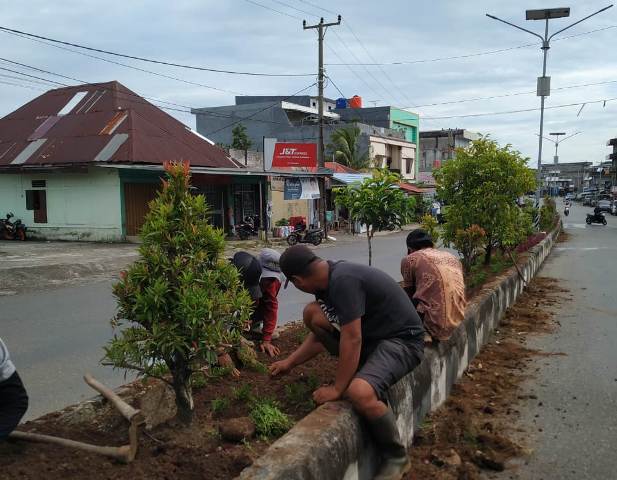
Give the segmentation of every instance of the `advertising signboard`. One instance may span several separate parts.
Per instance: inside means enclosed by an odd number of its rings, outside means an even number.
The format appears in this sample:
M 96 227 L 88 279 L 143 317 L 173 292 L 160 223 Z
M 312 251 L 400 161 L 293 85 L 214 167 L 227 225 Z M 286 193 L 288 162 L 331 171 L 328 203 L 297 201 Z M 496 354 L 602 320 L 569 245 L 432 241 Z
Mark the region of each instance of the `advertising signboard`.
M 277 142 L 274 147 L 272 166 L 274 168 L 289 168 L 294 167 L 315 168 L 317 165 L 317 145 L 314 143 L 297 143 Z
M 289 178 L 285 178 L 284 187 L 284 200 L 295 200 L 316 199 L 320 198 L 319 186 L 316 178 L 298 177 L 295 178 L 291 177 Z

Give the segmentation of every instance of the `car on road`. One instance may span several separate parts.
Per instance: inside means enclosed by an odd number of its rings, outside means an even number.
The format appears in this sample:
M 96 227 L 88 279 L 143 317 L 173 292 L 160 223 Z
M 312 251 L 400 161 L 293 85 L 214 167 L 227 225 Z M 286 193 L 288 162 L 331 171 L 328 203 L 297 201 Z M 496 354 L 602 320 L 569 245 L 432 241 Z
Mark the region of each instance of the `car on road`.
M 617 199 L 616 199 L 612 201 L 611 206 L 611 214 L 613 215 L 617 215 Z
M 574 199 L 574 195 L 571 193 L 569 193 L 565 195 L 565 200 L 568 201 L 572 201 Z
M 612 209 L 612 203 L 610 200 L 602 199 L 604 200 L 599 200 L 597 203 L 597 208 L 602 212 L 608 212 L 610 213 Z
M 582 204 L 585 206 L 594 206 L 593 204 L 595 200 L 592 195 L 588 194 L 584 194 L 582 197 Z

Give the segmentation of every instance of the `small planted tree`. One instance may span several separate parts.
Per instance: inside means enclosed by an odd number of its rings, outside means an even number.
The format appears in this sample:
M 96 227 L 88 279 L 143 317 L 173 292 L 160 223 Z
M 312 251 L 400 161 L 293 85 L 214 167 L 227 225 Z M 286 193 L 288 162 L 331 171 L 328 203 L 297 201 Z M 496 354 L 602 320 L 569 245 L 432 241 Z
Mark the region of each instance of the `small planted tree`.
M 437 219 L 433 216 L 429 214 L 424 214 L 420 219 L 421 226 L 431 237 L 434 244 L 437 244 L 441 236 L 439 225 Z
M 360 144 L 360 130 L 357 126 L 353 125 L 335 130 L 330 137 L 331 142 L 328 146 L 329 153 L 333 155 L 335 160 L 340 163 L 356 170 L 363 170 L 369 167 L 369 156 L 368 151 L 361 151 Z
M 338 205 L 346 207 L 349 212 L 350 219 L 366 225 L 369 256 L 369 265 L 372 265 L 372 240 L 375 233 L 384 230 L 393 230 L 401 227 L 411 221 L 414 213 L 415 199 L 406 195 L 398 186 L 400 182 L 400 176 L 387 170 L 388 169 L 374 171 L 372 178 L 365 179 L 361 185 L 350 185 L 344 188 L 335 189 L 335 200 Z
M 461 253 L 463 269 L 465 274 L 468 275 L 478 256 L 478 253 L 485 243 L 485 233 L 483 229 L 476 225 L 472 225 L 465 229 L 457 229 L 453 243 L 454 247 Z
M 493 250 L 497 246 L 505 246 L 517 242 L 522 220 L 521 210 L 516 203 L 517 199 L 526 192 L 534 189 L 535 181 L 533 173 L 527 166 L 527 159 L 508 145 L 501 147 L 487 136 L 475 141 L 467 149 L 458 149 L 455 157 L 434 173 L 439 198 L 445 201 L 447 222 L 444 229 L 444 239 L 448 242 L 454 242 L 457 230 L 464 230 L 473 225 L 477 225 L 484 230 L 486 236 L 484 245 L 485 255 L 484 260 L 486 265 L 490 263 Z
M 239 150 L 243 150 L 245 153 L 245 164 L 247 164 L 247 160 L 248 150 L 252 147 L 252 142 L 249 137 L 245 126 L 241 124 L 237 124 L 232 130 L 232 142 L 230 146 L 231 148 Z
M 166 163 L 167 178 L 157 198 L 152 201 L 141 232 L 140 258 L 121 274 L 121 279 L 112 288 L 118 303 L 118 313 L 112 322 L 114 327 L 123 326 L 106 347 L 104 361 L 116 367 L 137 371 L 139 374 L 159 378 L 171 385 L 175 393 L 178 420 L 184 424 L 191 423 L 194 406 L 191 387 L 191 374 L 205 364 L 215 364 L 221 348 L 237 344 L 242 327 L 249 319 L 252 303 L 239 278 L 237 270 L 223 258 L 224 242 L 223 232 L 208 223 L 208 207 L 203 196 L 195 196 L 190 193 L 188 164 Z

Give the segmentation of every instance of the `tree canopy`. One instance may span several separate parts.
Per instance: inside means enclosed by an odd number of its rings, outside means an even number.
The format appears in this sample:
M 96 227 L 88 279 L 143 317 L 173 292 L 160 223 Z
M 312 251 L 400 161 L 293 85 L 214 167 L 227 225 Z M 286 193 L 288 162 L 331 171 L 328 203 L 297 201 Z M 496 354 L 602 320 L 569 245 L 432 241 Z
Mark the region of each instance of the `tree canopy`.
M 334 131 L 330 137 L 331 144 L 328 144 L 328 152 L 333 155 L 336 161 L 353 169 L 358 170 L 363 170 L 369 167 L 369 156 L 368 151 L 361 152 L 360 139 L 360 129 L 354 125 L 344 127 Z
M 230 147 L 234 149 L 247 151 L 251 148 L 252 142 L 248 136 L 246 128 L 243 124 L 237 124 L 232 130 L 232 142 Z
M 454 242 L 458 229 L 465 230 L 475 224 L 485 232 L 485 263 L 490 263 L 492 250 L 496 246 L 511 247 L 522 240 L 527 233 L 530 221 L 527 212 L 517 206 L 516 199 L 535 188 L 534 174 L 527 165 L 528 160 L 508 145 L 502 147 L 488 137 L 484 137 L 474 141 L 465 149 L 457 149 L 455 158 L 447 162 L 434 173 L 438 197 L 445 203 L 446 223 L 444 229 L 444 237 L 447 242 Z
M 350 219 L 367 226 L 367 237 L 369 252 L 369 266 L 372 262 L 372 238 L 377 231 L 399 229 L 413 218 L 415 203 L 415 199 L 406 195 L 398 186 L 401 180 L 399 175 L 388 170 L 374 170 L 373 176 L 364 180 L 360 185 L 350 185 L 346 187 L 335 189 L 335 202 L 339 205 L 346 207 L 349 211 Z

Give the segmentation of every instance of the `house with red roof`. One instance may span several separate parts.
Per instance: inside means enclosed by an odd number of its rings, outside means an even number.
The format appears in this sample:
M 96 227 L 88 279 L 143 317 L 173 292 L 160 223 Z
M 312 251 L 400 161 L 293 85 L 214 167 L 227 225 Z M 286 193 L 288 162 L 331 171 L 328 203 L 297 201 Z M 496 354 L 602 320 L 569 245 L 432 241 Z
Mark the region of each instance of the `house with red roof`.
M 247 168 L 231 158 L 228 153 L 145 99 L 116 81 L 106 83 L 88 84 L 51 90 L 34 99 L 0 120 L 0 215 L 10 211 L 23 220 L 32 235 L 49 239 L 119 241 L 138 234 L 150 202 L 160 187 L 164 161 L 172 160 L 190 162 L 194 191 L 205 195 L 212 211 L 212 222 L 228 231 L 249 215 L 265 216 L 269 176 L 264 171 Z

